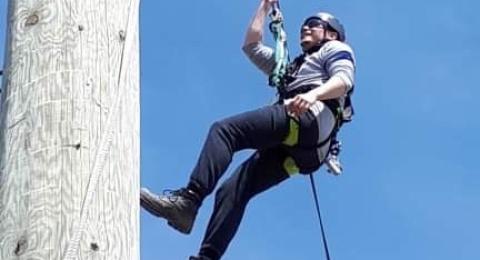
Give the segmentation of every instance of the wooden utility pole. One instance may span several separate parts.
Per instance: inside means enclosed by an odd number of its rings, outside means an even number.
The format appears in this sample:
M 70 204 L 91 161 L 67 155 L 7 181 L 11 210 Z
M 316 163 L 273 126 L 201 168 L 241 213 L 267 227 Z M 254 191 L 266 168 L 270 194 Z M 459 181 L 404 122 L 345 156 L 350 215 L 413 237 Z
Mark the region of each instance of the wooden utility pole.
M 90 259 L 139 260 L 139 53 L 138 15 L 139 0 L 9 0 L 6 56 L 0 107 L 0 259 Z

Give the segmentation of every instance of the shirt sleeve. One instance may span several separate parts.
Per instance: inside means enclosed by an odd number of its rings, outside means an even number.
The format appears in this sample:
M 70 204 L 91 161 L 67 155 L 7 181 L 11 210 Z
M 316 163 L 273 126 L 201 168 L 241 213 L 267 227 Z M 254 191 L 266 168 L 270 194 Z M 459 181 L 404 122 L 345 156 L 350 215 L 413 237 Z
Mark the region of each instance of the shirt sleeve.
M 253 64 L 263 72 L 267 75 L 271 74 L 275 66 L 274 50 L 271 48 L 262 44 L 261 42 L 251 43 L 243 46 L 242 50 Z
M 325 63 L 325 67 L 331 78 L 332 77 L 337 77 L 344 81 L 346 88 L 347 92 L 351 90 L 354 86 L 355 72 L 355 59 L 353 51 L 348 45 L 342 42 L 338 41 L 330 41 L 324 49 L 322 54 L 321 54 Z

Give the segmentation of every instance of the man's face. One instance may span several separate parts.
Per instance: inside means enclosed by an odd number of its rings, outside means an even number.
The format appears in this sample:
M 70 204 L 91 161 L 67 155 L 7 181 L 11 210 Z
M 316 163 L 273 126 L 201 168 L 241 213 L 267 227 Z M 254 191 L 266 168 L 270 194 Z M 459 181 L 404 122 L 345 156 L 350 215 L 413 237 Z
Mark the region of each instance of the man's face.
M 304 23 L 301 28 L 300 38 L 301 44 L 303 51 L 308 50 L 324 40 L 326 36 L 326 31 L 327 24 L 323 21 L 317 18 L 311 18 L 307 20 Z

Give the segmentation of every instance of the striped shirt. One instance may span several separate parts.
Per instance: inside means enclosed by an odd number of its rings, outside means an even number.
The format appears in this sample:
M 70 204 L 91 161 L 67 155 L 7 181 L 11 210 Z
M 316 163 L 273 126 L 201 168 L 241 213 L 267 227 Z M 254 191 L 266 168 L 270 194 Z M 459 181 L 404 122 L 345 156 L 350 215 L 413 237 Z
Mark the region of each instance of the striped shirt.
M 305 60 L 292 76 L 295 77 L 293 81 L 287 84 L 285 91 L 291 91 L 304 86 L 313 85 L 321 86 L 332 77 L 338 77 L 343 80 L 346 86 L 346 92 L 353 88 L 354 83 L 355 61 L 353 50 L 346 43 L 334 40 L 326 42 L 319 50 L 305 56 Z M 243 50 L 249 59 L 262 71 L 267 75 L 271 74 L 275 66 L 274 49 L 264 45 L 260 42 L 255 42 L 244 46 Z M 339 98 L 342 105 L 343 98 Z

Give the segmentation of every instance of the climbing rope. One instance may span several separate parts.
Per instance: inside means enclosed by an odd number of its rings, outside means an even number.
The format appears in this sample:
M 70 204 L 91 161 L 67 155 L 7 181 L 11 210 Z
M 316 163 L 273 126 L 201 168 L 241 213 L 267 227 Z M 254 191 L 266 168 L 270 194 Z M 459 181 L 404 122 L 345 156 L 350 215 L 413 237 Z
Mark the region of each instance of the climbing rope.
M 131 0 L 129 8 L 129 13 L 127 22 L 126 37 L 121 56 L 119 76 L 116 83 L 118 87 L 118 92 L 110 109 L 110 112 L 106 120 L 104 130 L 101 136 L 101 139 L 97 149 L 95 159 L 91 170 L 86 193 L 82 204 L 79 222 L 75 223 L 72 228 L 72 236 L 68 242 L 63 260 L 76 260 L 79 253 L 80 240 L 83 234 L 96 189 L 106 161 L 111 145 L 113 139 L 114 125 L 117 117 L 120 111 L 120 103 L 124 95 L 125 89 L 125 78 L 128 71 L 128 66 L 130 62 L 130 52 L 135 41 L 134 28 L 137 24 L 136 16 L 138 16 L 139 4 L 139 0 Z
M 330 257 L 326 234 L 323 223 L 320 209 L 318 196 L 316 187 L 313 175 L 313 173 L 311 173 L 310 175 L 309 173 L 311 185 L 314 199 L 317 213 L 321 230 L 322 239 L 324 251 L 325 251 L 326 259 L 328 260 L 332 259 Z
M 280 10 L 279 2 L 272 3 L 272 10 L 270 14 L 271 21 L 269 27 L 273 35 L 275 42 L 275 67 L 269 78 L 269 85 L 273 87 L 280 88 L 284 86 L 284 80 L 289 62 L 289 57 L 287 45 L 287 36 L 284 30 L 283 23 L 283 16 Z M 313 173 L 310 174 L 310 180 L 315 204 L 321 231 L 323 246 L 327 260 L 331 260 L 328 247 L 326 234 L 322 219 L 318 196 L 314 179 Z
M 2 91 L 2 84 L 0 81 L 0 94 Z M 0 70 L 0 76 L 4 77 L 3 76 L 3 70 Z

